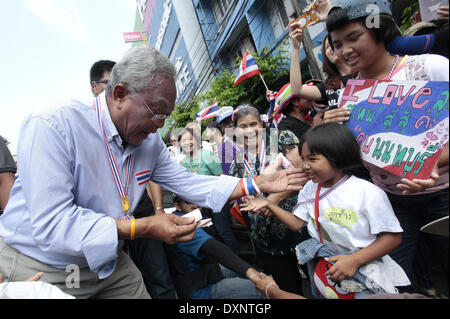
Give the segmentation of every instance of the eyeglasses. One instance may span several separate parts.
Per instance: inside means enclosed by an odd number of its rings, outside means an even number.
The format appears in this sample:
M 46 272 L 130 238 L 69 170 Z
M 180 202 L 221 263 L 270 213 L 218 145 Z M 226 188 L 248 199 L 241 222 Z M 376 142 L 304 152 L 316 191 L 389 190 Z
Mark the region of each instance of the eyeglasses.
M 109 81 L 110 80 L 104 80 L 102 81 L 94 81 L 98 84 L 103 84 L 107 85 Z
M 147 104 L 142 97 L 138 94 L 136 95 L 140 97 L 140 98 L 151 114 L 152 115 L 151 118 L 152 121 L 163 120 L 167 119 L 169 116 L 170 115 L 162 114 L 155 114 Z

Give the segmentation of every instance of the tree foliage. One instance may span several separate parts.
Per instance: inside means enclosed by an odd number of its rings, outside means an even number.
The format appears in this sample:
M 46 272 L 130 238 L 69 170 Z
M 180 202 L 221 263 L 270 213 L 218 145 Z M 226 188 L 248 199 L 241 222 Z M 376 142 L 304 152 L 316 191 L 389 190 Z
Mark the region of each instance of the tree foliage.
M 402 25 L 401 23 L 400 29 L 403 33 L 404 32 L 409 28 L 411 27 L 411 23 L 410 18 L 418 11 L 420 11 L 419 3 L 418 1 L 414 1 L 408 6 L 403 10 L 401 17 Z
M 195 97 L 187 104 L 183 102 L 176 106 L 171 117 L 171 129 L 175 128 L 184 127 L 186 124 L 195 120 L 195 114 L 201 110 L 200 105 L 211 105 L 216 99 L 219 107 L 226 106 L 231 106 L 236 107 L 243 104 L 252 104 L 258 107 L 262 112 L 266 111 L 268 107 L 266 99 L 266 89 L 262 81 L 260 76 L 256 75 L 234 86 L 236 72 L 242 60 L 242 57 L 237 59 L 233 71 L 226 69 L 219 73 L 211 83 L 209 91 Z M 272 53 L 266 47 L 259 55 L 252 53 L 253 58 L 254 57 L 263 78 L 269 89 L 276 91 L 288 81 L 289 69 L 289 55 L 285 49 L 281 45 L 276 53 Z M 208 124 L 209 120 L 202 122 L 202 127 Z

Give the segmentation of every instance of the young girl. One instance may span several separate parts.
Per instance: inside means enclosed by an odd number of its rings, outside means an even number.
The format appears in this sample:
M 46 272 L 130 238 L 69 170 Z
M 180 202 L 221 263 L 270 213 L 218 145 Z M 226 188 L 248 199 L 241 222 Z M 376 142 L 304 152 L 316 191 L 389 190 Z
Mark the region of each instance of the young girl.
M 396 27 L 385 0 L 371 0 L 370 2 L 377 5 L 379 13 L 370 18 L 364 6 L 349 2 L 332 8 L 328 15 L 327 28 L 330 35 L 330 42 L 334 48 L 335 53 L 350 66 L 359 71 L 358 78 L 362 79 L 424 81 L 449 81 L 449 60 L 443 56 L 430 54 L 407 56 L 393 56 L 386 50 L 386 46 L 396 37 Z M 373 182 L 387 193 L 395 213 L 404 231 L 402 245 L 390 255 L 399 263 L 412 279 L 412 267 L 421 226 L 434 220 L 448 215 L 449 205 L 448 188 L 449 184 L 448 169 L 448 159 L 449 153 L 447 144 L 435 169 L 428 180 L 409 180 L 398 177 L 370 164 L 365 163 L 370 173 Z M 445 274 L 448 279 L 448 239 L 435 236 L 433 240 L 433 245 L 439 253 Z M 342 108 L 325 112 L 324 121 L 345 122 L 348 118 L 349 112 Z M 369 27 L 367 22 L 378 20 L 378 27 Z M 369 4 L 365 0 L 362 4 Z
M 395 292 L 394 286 L 410 284 L 398 265 L 386 255 L 400 244 L 402 229 L 393 212 L 386 194 L 372 183 L 347 174 L 347 170 L 361 163 L 361 158 L 359 148 L 350 130 L 343 125 L 332 123 L 312 127 L 303 137 L 301 147 L 301 154 L 304 169 L 310 179 L 299 193 L 298 202 L 292 214 L 280 208 L 263 197 L 258 197 L 245 203 L 243 210 L 257 211 L 266 207 L 281 221 L 293 231 L 297 231 L 307 224 L 308 231 L 312 238 L 321 242 L 334 252 L 334 256 L 328 259 L 333 265 L 326 273 L 332 281 L 339 282 L 345 279 L 352 278 L 361 267 L 383 257 L 383 261 L 378 278 L 370 278 L 388 292 Z M 318 260 L 314 260 L 307 265 L 311 272 Z M 379 278 L 392 279 L 388 282 L 381 282 Z
M 302 293 L 300 274 L 297 267 L 296 257 L 294 249 L 297 244 L 305 238 L 305 232 L 292 231 L 272 216 L 265 217 L 255 213 L 250 212 L 241 214 L 250 230 L 252 241 L 255 247 L 257 258 L 264 271 L 272 274 L 282 289 L 295 293 Z M 271 164 L 275 162 L 278 154 L 278 149 L 271 146 L 271 136 L 266 133 L 264 123 L 261 119 L 259 111 L 251 105 L 245 105 L 238 108 L 233 117 L 237 142 L 243 145 L 243 151 L 237 154 L 236 158 L 230 166 L 230 176 L 245 178 L 249 176 L 257 176 L 266 173 L 271 170 Z M 271 194 L 269 198 L 274 198 L 277 194 Z

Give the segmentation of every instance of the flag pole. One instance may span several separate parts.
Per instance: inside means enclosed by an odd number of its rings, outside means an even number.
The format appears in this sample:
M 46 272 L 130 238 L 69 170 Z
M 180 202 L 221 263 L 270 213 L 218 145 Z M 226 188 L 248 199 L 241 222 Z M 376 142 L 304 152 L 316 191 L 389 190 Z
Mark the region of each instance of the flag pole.
M 266 83 L 265 82 L 260 72 L 259 75 L 266 89 L 267 92 L 269 90 Z

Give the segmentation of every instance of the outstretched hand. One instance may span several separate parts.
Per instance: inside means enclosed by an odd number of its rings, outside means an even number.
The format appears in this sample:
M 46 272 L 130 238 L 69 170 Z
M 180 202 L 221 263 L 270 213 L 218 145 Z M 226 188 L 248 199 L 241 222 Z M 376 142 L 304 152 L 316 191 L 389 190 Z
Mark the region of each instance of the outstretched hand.
M 241 204 L 240 209 L 243 211 L 250 211 L 255 213 L 259 213 L 264 216 L 267 216 L 267 210 L 262 210 L 265 208 L 270 204 L 269 200 L 263 196 L 259 196 L 251 198 L 247 197 L 246 201 L 245 202 Z
M 266 174 L 264 173 L 258 176 L 257 176 L 256 180 L 260 190 L 264 193 L 277 193 L 287 191 L 298 191 L 302 189 L 305 184 L 308 180 L 307 175 L 302 168 L 293 168 L 295 169 L 280 170 L 275 172 L 271 174 Z

